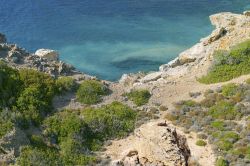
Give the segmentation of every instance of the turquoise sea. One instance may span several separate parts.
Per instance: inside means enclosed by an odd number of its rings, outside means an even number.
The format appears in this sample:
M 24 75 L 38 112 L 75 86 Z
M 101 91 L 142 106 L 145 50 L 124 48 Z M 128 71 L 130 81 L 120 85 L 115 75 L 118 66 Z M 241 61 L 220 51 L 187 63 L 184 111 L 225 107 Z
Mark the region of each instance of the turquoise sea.
M 61 59 L 74 65 L 80 70 L 89 74 L 96 75 L 102 79 L 117 80 L 124 73 L 157 70 L 160 65 L 166 63 L 175 57 L 182 51 L 196 43 L 200 38 L 210 34 L 213 28 L 210 24 L 208 16 L 214 13 L 226 11 L 241 13 L 245 10 L 250 9 L 250 0 L 0 0 L 0 32 L 5 33 L 9 41 L 17 44 L 33 52 L 37 49 L 42 48 L 48 48 L 58 50 L 61 56 Z

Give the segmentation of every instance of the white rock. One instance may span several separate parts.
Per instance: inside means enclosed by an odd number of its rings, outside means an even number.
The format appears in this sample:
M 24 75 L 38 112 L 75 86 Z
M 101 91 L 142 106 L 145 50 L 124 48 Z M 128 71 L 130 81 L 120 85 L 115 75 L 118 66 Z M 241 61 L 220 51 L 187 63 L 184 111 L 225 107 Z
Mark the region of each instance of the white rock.
M 50 61 L 57 61 L 59 57 L 59 53 L 57 51 L 48 49 L 40 49 L 36 51 L 35 54 L 36 55 L 42 58 L 44 58 Z
M 195 45 L 189 49 L 183 52 L 179 55 L 179 61 L 181 65 L 184 64 L 188 63 L 193 62 L 200 56 L 205 52 L 204 45 L 201 43 L 199 43 Z
M 250 16 L 250 11 L 245 11 L 244 10 L 243 15 L 248 16 Z
M 140 82 L 145 83 L 152 81 L 155 81 L 159 79 L 160 77 L 161 79 L 162 72 L 153 72 L 155 73 L 151 73 L 147 75 L 140 80 Z

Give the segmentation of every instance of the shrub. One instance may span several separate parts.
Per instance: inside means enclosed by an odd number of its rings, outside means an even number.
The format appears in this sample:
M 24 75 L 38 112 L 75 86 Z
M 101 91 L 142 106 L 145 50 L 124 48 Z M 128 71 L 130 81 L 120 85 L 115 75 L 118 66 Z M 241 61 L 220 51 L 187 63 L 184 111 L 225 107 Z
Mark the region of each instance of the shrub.
M 108 94 L 108 90 L 106 86 L 105 86 L 101 83 L 97 81 L 93 80 L 86 80 L 88 81 L 84 81 L 80 86 L 77 92 L 77 97 L 80 102 L 86 104 L 95 104 L 101 101 L 101 97 Z
M 122 137 L 126 135 L 134 129 L 136 118 L 136 112 L 131 109 L 128 107 L 118 102 L 113 102 L 112 104 L 102 107 L 98 109 L 88 109 L 82 112 L 85 121 L 93 132 L 97 136 L 101 139 L 113 138 L 118 137 Z
M 222 86 L 222 94 L 226 97 L 234 96 L 237 92 L 238 88 L 238 86 L 236 84 L 232 83 Z
M 219 102 L 215 105 L 209 109 L 209 113 L 213 118 L 217 119 L 232 120 L 236 118 L 237 116 L 241 116 L 241 113 L 236 110 L 233 104 L 225 101 L 221 101 Z
M 229 166 L 228 162 L 222 158 L 218 158 L 220 159 L 217 159 L 216 164 L 216 166 Z
M 0 107 L 9 107 L 16 103 L 14 102 L 22 89 L 22 84 L 18 71 L 9 67 L 4 63 L 1 60 L 0 63 Z
M 1 116 L 0 119 L 0 138 L 2 138 L 2 137 L 13 129 L 14 125 L 10 119 L 8 117 L 7 119 Z
M 215 121 L 211 123 L 211 126 L 216 129 L 223 131 L 225 128 L 224 127 L 225 125 L 223 121 Z
M 197 146 L 206 146 L 208 144 L 206 142 L 202 140 L 198 140 L 196 143 Z
M 131 92 L 126 94 L 126 95 L 129 99 L 130 100 L 134 102 L 137 106 L 141 106 L 148 103 L 149 99 L 150 99 L 151 95 L 148 90 L 135 90 Z
M 30 86 L 23 91 L 17 101 L 17 108 L 20 113 L 21 111 L 22 117 L 22 119 L 28 123 L 32 123 L 36 125 L 39 125 L 47 113 L 50 112 L 52 106 L 48 103 L 47 98 L 48 97 L 43 95 L 45 94 L 39 89 L 39 87 L 34 86 Z
M 21 80 L 24 84 L 24 87 L 27 88 L 31 86 L 33 87 L 37 87 L 39 91 L 43 94 L 44 98 L 43 97 L 44 101 L 51 102 L 53 97 L 54 97 L 56 90 L 55 81 L 50 75 L 37 71 L 29 69 L 22 69 L 19 71 Z
M 61 94 L 65 92 L 72 91 L 76 90 L 77 86 L 77 85 L 74 79 L 70 77 L 60 77 L 56 80 L 56 84 L 58 91 L 58 93 Z
M 228 52 L 215 52 L 214 55 L 215 59 L 215 63 L 214 65 L 208 73 L 207 75 L 200 78 L 197 80 L 203 83 L 208 84 L 227 81 L 237 77 L 244 74 L 249 74 L 250 72 L 250 64 L 249 66 L 250 60 L 250 48 L 250 40 L 248 40 L 236 46 Z

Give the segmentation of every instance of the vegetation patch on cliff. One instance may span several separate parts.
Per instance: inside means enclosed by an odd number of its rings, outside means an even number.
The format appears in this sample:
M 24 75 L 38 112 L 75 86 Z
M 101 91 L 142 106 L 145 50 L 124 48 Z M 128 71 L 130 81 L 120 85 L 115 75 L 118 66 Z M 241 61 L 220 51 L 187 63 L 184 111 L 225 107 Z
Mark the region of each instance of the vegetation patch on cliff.
M 127 96 L 129 100 L 133 101 L 137 106 L 141 106 L 148 103 L 149 100 L 151 96 L 150 92 L 147 90 L 134 90 L 129 93 L 125 94 L 125 96 Z
M 249 119 L 250 111 L 249 107 L 250 99 L 250 86 L 247 84 L 235 85 L 237 84 L 229 84 L 218 88 L 215 90 L 209 90 L 204 93 L 205 98 L 201 102 L 187 101 L 182 101 L 175 104 L 175 109 L 169 112 L 166 117 L 167 119 L 172 121 L 174 124 L 179 125 L 184 128 L 186 132 L 194 131 L 198 133 L 198 138 L 207 139 L 207 142 L 212 145 L 212 147 L 217 156 L 223 156 L 224 160 L 220 159 L 217 163 L 229 163 L 233 165 L 245 165 L 250 162 L 250 143 L 249 139 L 250 129 L 250 123 Z M 199 140 L 197 143 L 198 146 L 203 146 L 205 141 Z
M 80 102 L 84 104 L 95 104 L 101 101 L 101 97 L 108 94 L 108 88 L 100 82 L 95 80 L 85 80 L 80 86 L 77 92 L 77 97 Z
M 250 72 L 250 40 L 249 40 L 235 46 L 229 51 L 218 51 L 214 53 L 214 64 L 211 69 L 206 76 L 204 76 L 198 79 L 201 83 L 209 84 L 228 81 L 232 79 L 240 76 L 245 74 L 249 74 Z

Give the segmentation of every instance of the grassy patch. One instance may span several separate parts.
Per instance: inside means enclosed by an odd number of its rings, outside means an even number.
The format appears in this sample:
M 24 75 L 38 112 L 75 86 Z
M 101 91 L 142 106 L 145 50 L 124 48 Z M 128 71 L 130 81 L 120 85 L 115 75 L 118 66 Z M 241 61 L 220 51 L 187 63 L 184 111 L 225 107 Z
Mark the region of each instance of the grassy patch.
M 249 74 L 250 72 L 250 40 L 247 41 L 237 45 L 228 52 L 224 51 L 221 51 L 215 52 L 214 57 L 214 64 L 213 66 L 206 76 L 204 76 L 198 79 L 201 83 L 209 84 L 228 81 L 232 79 L 240 76 L 245 74 Z
M 108 94 L 108 88 L 101 83 L 101 82 L 94 80 L 87 80 L 82 83 L 77 91 L 77 98 L 81 103 L 86 104 L 95 104 L 101 101 L 101 97 Z
M 129 99 L 130 100 L 134 102 L 137 106 L 141 106 L 148 103 L 149 99 L 150 99 L 151 95 L 148 90 L 135 90 L 129 93 L 125 94 Z

